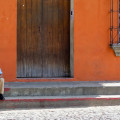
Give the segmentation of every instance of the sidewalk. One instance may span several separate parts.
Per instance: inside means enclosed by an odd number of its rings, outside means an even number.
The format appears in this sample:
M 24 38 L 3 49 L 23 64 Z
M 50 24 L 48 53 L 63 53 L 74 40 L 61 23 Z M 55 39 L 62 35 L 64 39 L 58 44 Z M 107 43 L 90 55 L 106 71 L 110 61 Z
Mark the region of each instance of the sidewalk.
M 89 107 L 73 108 L 68 108 L 52 109 L 32 109 L 28 110 L 23 109 L 15 110 L 0 110 L 0 120 L 120 120 L 120 106 L 105 106 L 103 107 Z

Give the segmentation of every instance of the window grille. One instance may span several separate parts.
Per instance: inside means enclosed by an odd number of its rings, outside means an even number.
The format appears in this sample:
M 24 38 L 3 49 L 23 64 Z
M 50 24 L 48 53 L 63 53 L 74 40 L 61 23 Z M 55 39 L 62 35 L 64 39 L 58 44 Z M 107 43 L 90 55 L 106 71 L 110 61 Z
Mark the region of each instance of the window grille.
M 110 46 L 112 46 L 114 44 L 120 44 L 120 36 L 119 38 L 120 34 L 119 28 L 120 26 L 120 21 L 119 23 L 120 17 L 120 0 L 110 0 Z

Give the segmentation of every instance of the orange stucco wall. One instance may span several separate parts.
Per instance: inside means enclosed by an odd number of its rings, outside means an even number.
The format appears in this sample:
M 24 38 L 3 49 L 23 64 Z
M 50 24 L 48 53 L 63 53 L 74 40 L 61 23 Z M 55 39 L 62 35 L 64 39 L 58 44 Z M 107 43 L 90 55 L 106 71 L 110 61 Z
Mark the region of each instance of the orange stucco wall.
M 109 1 L 111 0 L 74 0 L 74 78 L 72 79 L 20 79 L 16 79 L 16 33 L 17 11 L 17 5 L 16 0 L 0 0 L 0 66 L 3 70 L 6 81 L 74 81 L 94 81 L 115 80 L 120 80 L 120 57 L 116 57 L 114 54 L 113 50 L 109 47 L 109 39 L 110 39 L 109 35 L 110 19 L 109 8 L 110 4 Z

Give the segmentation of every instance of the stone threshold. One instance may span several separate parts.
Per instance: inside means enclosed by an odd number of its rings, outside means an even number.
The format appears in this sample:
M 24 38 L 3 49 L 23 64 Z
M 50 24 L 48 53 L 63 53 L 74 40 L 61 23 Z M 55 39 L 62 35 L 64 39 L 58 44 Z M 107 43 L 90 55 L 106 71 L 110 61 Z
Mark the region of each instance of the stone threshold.
M 120 95 L 120 81 L 111 81 L 113 82 L 109 81 L 97 81 L 93 82 L 21 82 L 23 83 L 19 82 L 5 83 L 5 97 L 9 97 L 24 96 L 57 96 L 72 96 L 89 95 Z
M 52 88 L 50 87 L 120 87 L 120 81 L 76 81 L 74 82 L 5 82 L 5 88 L 32 88 L 36 87 L 41 88 L 48 87 Z

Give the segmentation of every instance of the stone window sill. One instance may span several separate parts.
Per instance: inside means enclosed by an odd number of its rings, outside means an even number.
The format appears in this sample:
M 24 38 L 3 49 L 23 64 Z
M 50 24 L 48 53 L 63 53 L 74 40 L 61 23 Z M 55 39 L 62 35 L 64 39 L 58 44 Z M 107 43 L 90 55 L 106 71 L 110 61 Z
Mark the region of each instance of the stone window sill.
M 118 44 L 113 44 L 112 47 L 114 51 L 116 56 L 120 56 L 120 43 Z

